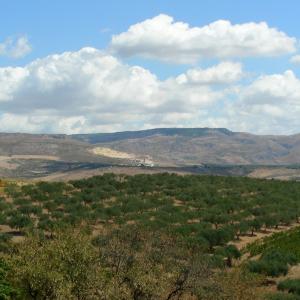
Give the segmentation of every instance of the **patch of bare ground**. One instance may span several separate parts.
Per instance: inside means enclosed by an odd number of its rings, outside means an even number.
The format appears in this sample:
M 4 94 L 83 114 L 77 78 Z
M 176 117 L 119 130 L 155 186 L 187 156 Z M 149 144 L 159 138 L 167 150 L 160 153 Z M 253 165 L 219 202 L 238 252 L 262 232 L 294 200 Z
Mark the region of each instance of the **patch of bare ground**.
M 19 231 L 13 229 L 7 225 L 0 225 L 0 233 L 4 233 L 9 235 L 12 236 L 12 242 L 18 243 L 19 242 L 23 241 L 25 238 L 23 233 Z
M 17 169 L 18 166 L 19 165 L 12 162 L 11 161 L 9 157 L 4 156 L 0 156 L 0 168 L 3 169 L 13 170 Z
M 186 222 L 189 224 L 197 224 L 201 222 L 201 220 L 199 219 L 190 219 Z
M 125 223 L 128 225 L 132 225 L 136 224 L 136 221 L 134 220 L 129 220 Z
M 175 198 L 173 205 L 173 206 L 178 207 L 185 205 L 184 204 L 184 202 L 180 200 L 176 199 Z
M 48 155 L 13 155 L 8 157 L 11 159 L 20 159 L 24 160 L 28 159 L 45 160 L 51 160 L 56 161 L 60 159 L 58 156 Z
M 135 154 L 119 151 L 110 148 L 104 147 L 96 147 L 90 150 L 93 154 L 94 154 L 107 157 L 115 158 L 132 159 L 136 159 Z
M 95 224 L 97 225 L 93 225 L 92 228 L 92 236 L 94 237 L 105 232 L 105 226 L 102 224 Z
M 288 180 L 296 176 L 300 176 L 300 170 L 298 169 L 287 168 L 281 167 L 283 168 L 258 168 L 249 174 L 248 173 L 248 177 L 256 178 L 273 179 L 271 178 L 283 180 Z
M 15 162 L 17 161 L 15 160 L 41 160 L 54 161 L 58 161 L 60 158 L 58 156 L 44 155 L 17 155 L 5 156 L 1 155 L 0 158 L 0 168 L 3 169 L 10 170 L 14 170 L 18 168 L 19 164 Z

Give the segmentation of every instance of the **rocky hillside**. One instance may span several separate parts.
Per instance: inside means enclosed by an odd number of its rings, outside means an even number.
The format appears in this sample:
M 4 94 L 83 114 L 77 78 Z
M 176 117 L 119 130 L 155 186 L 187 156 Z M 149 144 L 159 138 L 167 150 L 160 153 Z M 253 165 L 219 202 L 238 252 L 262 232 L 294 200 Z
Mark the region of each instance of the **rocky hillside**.
M 114 150 L 137 155 L 138 156 L 150 156 L 156 164 L 163 165 L 182 165 L 215 164 L 260 164 L 264 165 L 293 164 L 300 164 L 300 135 L 282 136 L 268 135 L 262 136 L 245 133 L 234 132 L 221 128 L 217 129 L 201 128 L 169 128 L 167 129 L 156 129 L 140 131 L 99 134 L 76 135 L 70 136 L 74 139 L 99 146 L 110 148 Z
M 86 173 L 100 168 L 115 165 L 119 167 L 134 167 L 149 166 L 163 169 L 178 167 L 188 170 L 194 166 L 198 166 L 202 168 L 192 171 L 197 173 L 216 174 L 247 175 L 255 170 L 254 177 L 273 178 L 279 178 L 283 175 L 289 178 L 298 178 L 300 162 L 300 135 L 286 136 L 261 136 L 244 133 L 232 132 L 226 129 L 192 128 L 168 128 L 126 132 L 90 134 L 70 135 L 60 135 L 8 133 L 0 133 L 0 177 L 32 177 L 47 176 L 59 172 L 68 175 L 72 172 Z M 273 166 L 270 174 L 270 169 L 261 171 L 262 166 Z M 284 166 L 289 166 L 288 170 L 282 171 Z

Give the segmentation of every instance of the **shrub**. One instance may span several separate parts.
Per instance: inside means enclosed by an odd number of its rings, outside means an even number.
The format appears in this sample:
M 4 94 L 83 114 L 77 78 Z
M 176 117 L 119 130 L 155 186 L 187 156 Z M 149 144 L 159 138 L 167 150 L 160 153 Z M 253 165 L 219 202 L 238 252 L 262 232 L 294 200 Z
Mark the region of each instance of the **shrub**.
M 8 263 L 11 268 L 8 273 L 8 277 L 13 284 L 21 290 L 22 295 L 21 299 L 98 299 L 96 295 L 98 289 L 101 292 L 103 279 L 101 281 L 102 271 L 99 267 L 98 253 L 94 248 L 91 243 L 90 237 L 81 231 L 69 229 L 64 232 L 58 232 L 50 239 L 46 239 L 38 235 L 28 237 L 25 242 L 15 247 L 14 255 L 9 258 Z
M 0 259 L 0 300 L 17 299 L 18 297 L 18 290 L 13 287 L 7 279 L 8 267 L 6 263 L 3 259 Z
M 258 261 L 251 261 L 248 263 L 248 267 L 251 272 L 263 274 L 274 277 L 276 277 L 282 274 L 286 275 L 288 271 L 288 265 L 292 265 L 296 263 L 297 261 L 296 257 L 290 254 L 286 254 L 278 250 L 270 250 L 266 252 L 265 252 Z
M 266 299 L 269 300 L 300 300 L 300 296 L 299 298 L 297 295 L 282 293 L 278 293 L 274 294 L 268 295 Z
M 293 293 L 299 295 L 300 295 L 300 279 L 286 279 L 288 280 L 281 281 L 277 286 L 278 290 L 283 291 L 288 291 L 289 293 Z
M 276 277 L 282 274 L 286 275 L 288 271 L 288 265 L 285 263 L 280 262 L 276 261 L 252 261 L 248 263 L 249 272 L 250 271 L 256 273 L 262 274 L 274 277 Z
M 26 215 L 25 215 L 18 213 L 11 217 L 8 223 L 12 228 L 21 229 L 25 229 L 23 228 L 28 227 L 32 226 L 33 222 L 32 222 L 31 218 Z

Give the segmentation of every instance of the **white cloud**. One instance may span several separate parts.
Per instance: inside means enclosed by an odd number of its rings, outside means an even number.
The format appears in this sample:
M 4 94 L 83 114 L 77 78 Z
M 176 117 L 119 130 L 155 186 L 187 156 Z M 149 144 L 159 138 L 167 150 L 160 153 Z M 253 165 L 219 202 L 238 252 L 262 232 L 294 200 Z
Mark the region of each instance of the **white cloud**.
M 253 132 L 258 133 L 281 134 L 299 133 L 300 123 L 300 81 L 292 71 L 288 70 L 281 74 L 264 75 L 258 78 L 248 86 L 240 88 L 237 101 L 232 103 L 227 102 L 222 118 L 227 120 L 227 126 L 233 129 Z
M 291 70 L 287 70 L 282 74 L 278 74 L 268 75 L 262 76 L 255 80 L 249 87 L 245 88 L 241 95 L 244 102 L 250 105 L 257 105 L 272 104 L 276 105 L 289 104 L 293 105 L 300 106 L 300 81 Z
M 178 76 L 161 80 L 154 74 L 143 67 L 126 65 L 113 56 L 93 48 L 84 48 L 75 52 L 67 52 L 38 59 L 23 67 L 8 67 L 0 68 L 0 126 L 2 131 L 45 132 L 77 133 L 84 132 L 100 132 L 130 130 L 135 130 L 153 127 L 226 127 L 233 130 L 261 133 L 292 133 L 300 130 L 300 81 L 293 72 L 289 70 L 281 74 L 262 75 L 247 85 L 239 81 L 244 75 L 242 64 L 234 62 L 223 62 L 207 68 L 193 68 Z
M 208 85 L 201 84 L 183 85 L 175 78 L 170 78 L 164 81 L 159 80 L 153 73 L 141 67 L 125 65 L 114 57 L 93 48 L 84 48 L 76 52 L 66 52 L 59 55 L 52 55 L 45 58 L 36 60 L 22 68 L 0 68 L 0 110 L 3 114 L 0 120 L 0 124 L 7 123 L 12 129 L 20 127 L 24 131 L 79 132 L 100 131 L 104 129 L 132 128 L 155 118 L 159 123 L 168 113 L 178 117 L 205 110 L 223 97 L 222 91 L 215 91 Z M 15 117 L 16 124 L 12 121 Z M 2 128 L 8 128 L 4 124 Z
M 288 134 L 299 133 L 300 123 L 300 80 L 292 71 L 288 70 L 280 74 L 263 75 L 257 78 L 248 85 L 230 86 L 223 91 L 223 98 L 207 110 L 202 112 L 202 114 L 196 112 L 190 115 L 188 121 L 178 118 L 178 123 L 180 126 L 213 127 L 224 127 L 236 131 L 242 131 L 260 134 Z M 167 114 L 167 120 L 170 120 Z
M 110 46 L 113 52 L 125 57 L 138 56 L 170 62 L 179 63 L 194 63 L 200 59 L 212 57 L 217 58 L 245 57 L 262 56 L 275 56 L 294 52 L 296 49 L 296 39 L 275 28 L 270 28 L 265 22 L 257 23 L 253 22 L 233 25 L 228 20 L 219 20 L 202 27 L 190 27 L 189 24 L 181 22 L 175 22 L 173 18 L 167 15 L 162 14 L 155 17 L 136 24 L 129 27 L 128 31 L 113 36 L 111 42 Z
M 0 104 L 2 100 L 3 101 L 8 101 L 13 99 L 15 91 L 17 90 L 18 86 L 25 78 L 28 74 L 28 71 L 24 68 L 18 67 L 12 68 L 14 67 L 7 67 L 5 68 L 0 68 Z
M 290 60 L 290 62 L 296 64 L 300 64 L 300 55 L 294 55 L 296 56 L 292 56 Z
M 26 36 L 22 36 L 16 39 L 12 38 L 7 38 L 4 42 L 0 43 L 0 56 L 5 56 L 10 57 L 16 59 L 24 57 L 32 51 L 32 48 L 27 37 Z
M 230 84 L 240 80 L 243 75 L 242 65 L 239 63 L 227 62 L 223 62 L 219 64 L 206 69 L 196 68 L 190 69 L 184 74 L 179 75 L 177 78 L 177 82 L 184 84 L 188 83 L 193 84 Z

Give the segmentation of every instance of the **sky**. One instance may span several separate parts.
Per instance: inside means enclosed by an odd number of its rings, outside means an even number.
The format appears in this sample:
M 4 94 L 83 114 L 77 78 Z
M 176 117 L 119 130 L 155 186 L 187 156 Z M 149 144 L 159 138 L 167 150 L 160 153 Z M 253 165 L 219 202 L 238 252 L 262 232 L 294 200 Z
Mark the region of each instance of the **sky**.
M 299 20 L 300 2 L 296 0 L 263 0 L 242 1 L 233 0 L 187 1 L 129 0 L 125 1 L 65 0 L 29 0 L 25 1 L 9 0 L 0 0 L 0 132 L 58 133 L 85 133 L 136 130 L 161 127 L 200 127 L 227 128 L 234 131 L 243 131 L 259 134 L 300 134 L 300 27 Z

